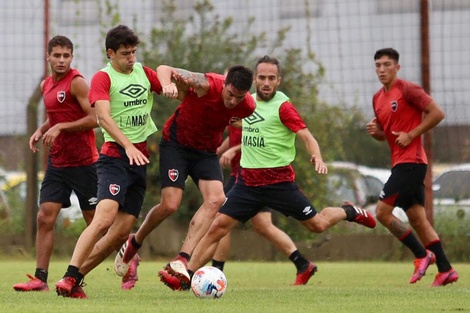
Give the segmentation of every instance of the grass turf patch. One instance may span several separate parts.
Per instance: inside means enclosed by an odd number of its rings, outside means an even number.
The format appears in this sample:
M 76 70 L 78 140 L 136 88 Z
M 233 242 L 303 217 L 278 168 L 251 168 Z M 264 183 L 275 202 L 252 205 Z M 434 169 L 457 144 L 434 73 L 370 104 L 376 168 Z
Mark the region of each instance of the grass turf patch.
M 167 261 L 142 260 L 138 270 L 139 278 L 135 288 L 129 291 L 121 291 L 120 286 L 120 279 L 113 271 L 112 260 L 108 260 L 99 266 L 85 278 L 87 285 L 84 289 L 90 299 L 71 299 L 57 296 L 54 290 L 54 285 L 64 273 L 67 266 L 67 261 L 53 261 L 50 267 L 49 282 L 50 292 L 15 292 L 12 287 L 15 283 L 26 281 L 25 273 L 34 273 L 35 262 L 30 260 L 14 260 L 2 259 L 2 279 L 0 283 L 0 305 L 2 313 L 17 312 L 194 312 L 241 312 L 245 313 L 260 312 L 363 312 L 401 312 L 470 312 L 470 264 L 459 263 L 454 265 L 460 276 L 459 282 L 444 287 L 430 288 L 438 269 L 434 265 L 429 268 L 426 276 L 416 284 L 410 285 L 408 281 L 414 268 L 412 262 L 317 262 L 319 270 L 306 286 L 290 286 L 295 277 L 295 267 L 289 262 L 227 262 L 225 270 L 228 282 L 228 289 L 221 299 L 198 299 L 190 292 L 175 292 L 160 283 L 156 274 Z

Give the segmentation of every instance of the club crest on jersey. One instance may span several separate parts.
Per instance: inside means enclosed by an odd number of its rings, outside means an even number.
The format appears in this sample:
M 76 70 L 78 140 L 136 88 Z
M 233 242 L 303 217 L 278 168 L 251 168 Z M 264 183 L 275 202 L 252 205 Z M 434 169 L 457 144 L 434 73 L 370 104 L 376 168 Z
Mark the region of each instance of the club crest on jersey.
M 229 125 L 230 125 L 240 120 L 240 118 L 238 117 L 231 117 L 231 119 L 229 121 Z
M 179 171 L 176 169 L 171 169 L 169 170 L 168 171 L 168 176 L 172 182 L 174 182 L 178 179 L 179 175 Z
M 60 91 L 58 92 L 57 93 L 57 100 L 61 103 L 63 103 L 65 101 L 66 97 L 66 92 L 64 91 Z
M 120 191 L 120 185 L 114 184 L 110 184 L 109 186 L 109 190 L 110 192 L 113 196 L 117 195 Z
M 391 104 L 391 108 L 392 112 L 396 112 L 398 108 L 398 102 L 396 101 L 392 101 Z

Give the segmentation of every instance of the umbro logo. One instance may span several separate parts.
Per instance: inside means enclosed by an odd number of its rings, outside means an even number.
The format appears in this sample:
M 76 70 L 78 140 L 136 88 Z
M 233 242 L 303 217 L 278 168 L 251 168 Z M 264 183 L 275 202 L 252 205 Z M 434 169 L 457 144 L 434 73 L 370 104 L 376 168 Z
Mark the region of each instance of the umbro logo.
M 384 199 L 385 195 L 385 192 L 382 190 L 380 193 L 379 197 L 380 199 Z
M 91 205 L 95 205 L 99 202 L 98 201 L 97 197 L 93 197 L 89 199 L 88 200 L 89 204 Z
M 130 84 L 125 88 L 120 91 L 121 94 L 131 97 L 136 99 L 146 92 L 147 90 L 146 88 L 140 85 L 136 84 Z
M 310 214 L 312 211 L 311 206 L 308 206 L 304 208 L 303 213 L 306 215 Z
M 244 120 L 250 125 L 252 125 L 256 123 L 264 121 L 265 119 L 255 111 L 253 114 L 248 117 L 247 116 Z

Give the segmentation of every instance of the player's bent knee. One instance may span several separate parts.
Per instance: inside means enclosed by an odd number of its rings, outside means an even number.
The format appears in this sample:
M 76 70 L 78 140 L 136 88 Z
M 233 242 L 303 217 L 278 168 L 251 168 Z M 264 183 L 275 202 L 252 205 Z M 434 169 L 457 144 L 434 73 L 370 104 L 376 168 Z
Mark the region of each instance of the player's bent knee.
M 219 209 L 224 203 L 226 199 L 225 196 L 223 197 L 219 197 L 215 198 L 207 199 L 204 201 L 205 207 L 206 207 L 217 212 Z
M 38 228 L 44 228 L 51 229 L 53 228 L 55 224 L 56 218 L 46 215 L 38 214 L 37 219 L 37 224 Z
M 208 237 L 214 237 L 218 240 L 224 237 L 230 232 L 231 228 L 227 223 L 222 222 L 216 218 L 211 225 L 207 233 Z
M 177 211 L 178 207 L 177 205 L 173 204 L 165 203 L 167 204 L 161 204 L 157 209 L 159 214 L 166 216 L 169 216 L 173 214 Z
M 95 218 L 92 222 L 87 228 L 88 228 L 92 231 L 97 234 L 105 235 L 108 230 L 111 226 L 114 221 L 114 220 L 106 218 L 104 219 L 99 220 Z
M 383 211 L 379 210 L 377 210 L 376 215 L 376 219 L 382 224 L 386 225 L 388 220 L 392 215 L 391 213 L 387 213 Z

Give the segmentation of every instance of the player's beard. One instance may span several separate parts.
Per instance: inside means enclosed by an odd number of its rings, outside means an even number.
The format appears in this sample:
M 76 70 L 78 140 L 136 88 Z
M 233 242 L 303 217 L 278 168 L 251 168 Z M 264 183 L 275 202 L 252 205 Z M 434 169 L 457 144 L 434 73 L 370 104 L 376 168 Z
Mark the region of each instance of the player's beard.
M 269 94 L 263 93 L 261 89 L 258 89 L 257 92 L 257 97 L 261 100 L 265 102 L 267 102 L 273 98 L 276 92 L 276 90 L 274 90 L 270 93 Z

